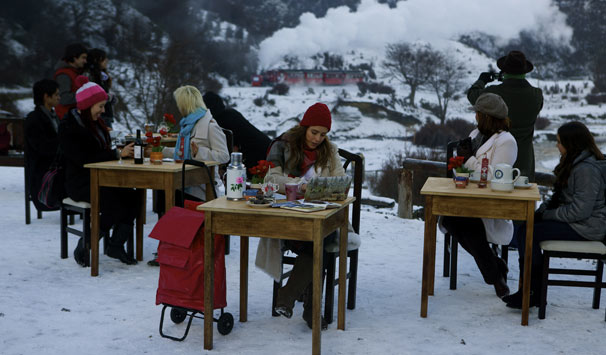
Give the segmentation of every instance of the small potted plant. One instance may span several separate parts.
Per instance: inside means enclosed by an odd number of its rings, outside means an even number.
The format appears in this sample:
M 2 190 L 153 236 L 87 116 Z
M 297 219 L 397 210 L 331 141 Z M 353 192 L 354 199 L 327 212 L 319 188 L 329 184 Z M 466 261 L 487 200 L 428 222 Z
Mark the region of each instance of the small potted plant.
M 150 162 L 157 165 L 162 164 L 163 155 L 162 151 L 164 147 L 160 145 L 161 140 L 161 136 L 153 136 L 153 132 L 146 132 L 146 141 L 152 148 L 150 155 Z
M 462 185 L 466 186 L 469 180 L 470 175 L 473 171 L 464 166 L 464 158 L 465 157 L 461 156 L 450 157 L 448 163 L 448 169 L 453 171 L 453 177 L 457 186 Z M 457 185 L 457 181 L 461 181 L 463 182 Z
M 178 133 L 178 126 L 176 120 L 172 114 L 166 113 L 163 116 L 163 121 L 159 128 L 159 132 L 162 136 L 166 137 L 167 136 L 176 136 Z
M 262 184 L 266 175 L 270 168 L 276 167 L 274 163 L 264 160 L 260 160 L 256 166 L 251 167 L 248 171 L 253 175 L 251 180 L 251 184 Z

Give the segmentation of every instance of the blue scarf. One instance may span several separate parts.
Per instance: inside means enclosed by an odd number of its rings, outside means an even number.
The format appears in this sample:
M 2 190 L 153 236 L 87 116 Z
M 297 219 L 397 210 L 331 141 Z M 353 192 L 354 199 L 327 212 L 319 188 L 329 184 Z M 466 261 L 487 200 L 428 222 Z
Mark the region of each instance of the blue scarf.
M 190 152 L 190 142 L 191 132 L 198 120 L 205 116 L 207 110 L 200 108 L 187 116 L 181 119 L 180 123 L 181 127 L 177 141 L 175 146 L 174 157 L 175 160 L 181 160 L 191 159 Z M 178 154 L 182 140 L 184 147 L 183 158 L 179 157 Z

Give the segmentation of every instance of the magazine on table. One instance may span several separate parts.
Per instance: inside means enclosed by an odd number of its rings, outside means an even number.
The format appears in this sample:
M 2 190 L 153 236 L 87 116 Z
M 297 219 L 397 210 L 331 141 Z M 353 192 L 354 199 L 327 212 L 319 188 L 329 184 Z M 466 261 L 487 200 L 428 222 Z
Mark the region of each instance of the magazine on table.
M 341 201 L 346 199 L 352 180 L 351 176 L 345 175 L 347 176 L 329 177 L 313 177 L 307 185 L 304 197 L 305 201 L 312 201 L 316 200 L 323 201 Z
M 303 212 L 311 212 L 318 211 L 331 208 L 335 208 L 340 207 L 341 204 L 324 201 L 312 201 L 308 202 L 294 201 L 287 201 L 283 202 L 272 203 L 271 207 L 298 211 Z

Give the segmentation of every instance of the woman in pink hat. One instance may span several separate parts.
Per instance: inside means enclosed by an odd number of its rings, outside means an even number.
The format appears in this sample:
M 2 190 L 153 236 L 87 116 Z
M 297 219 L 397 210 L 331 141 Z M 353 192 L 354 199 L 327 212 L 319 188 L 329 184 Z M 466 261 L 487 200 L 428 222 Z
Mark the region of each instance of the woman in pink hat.
M 279 137 L 273 142 L 266 159 L 276 165 L 270 171 L 264 179 L 278 184 L 280 192 L 284 193 L 286 183 L 299 183 L 299 192 L 305 192 L 308 181 L 317 176 L 344 176 L 345 172 L 340 159 L 337 146 L 329 141 L 327 134 L 331 128 L 331 112 L 324 103 L 316 103 L 308 108 L 299 124 L 295 126 Z M 309 242 L 302 242 L 261 238 L 257 252 L 256 265 L 262 269 L 275 279 L 279 280 L 281 273 L 281 259 L 270 256 L 277 255 L 282 256 L 280 241 L 285 248 L 292 251 L 298 255 L 286 285 L 279 289 L 275 310 L 279 314 L 288 318 L 292 316 L 295 301 L 304 293 L 303 318 L 311 330 L 312 326 L 312 294 L 313 244 Z M 326 329 L 327 324 L 322 317 L 322 329 Z
M 120 151 L 111 148 L 111 142 L 107 127 L 101 118 L 108 97 L 107 93 L 96 83 L 88 82 L 87 77 L 79 76 L 76 81 L 79 88 L 76 93 L 77 108 L 71 109 L 64 117 L 59 128 L 59 144 L 63 154 L 65 171 L 65 187 L 68 197 L 75 201 L 90 202 L 90 172 L 84 166 L 85 164 L 119 159 L 119 153 L 123 157 L 133 157 L 133 143 L 129 144 Z M 139 210 L 139 200 L 134 189 L 102 187 L 100 193 L 101 198 L 100 203 L 101 218 L 100 223 L 100 237 L 109 237 L 109 230 L 113 227 L 113 233 L 109 241 L 109 246 L 106 252 L 109 257 L 115 258 L 126 264 L 137 264 L 136 260 L 128 255 L 124 249 L 124 244 L 133 233 L 133 222 Z M 90 265 L 90 256 L 88 242 L 81 238 L 74 252 L 74 257 L 78 264 L 86 267 Z

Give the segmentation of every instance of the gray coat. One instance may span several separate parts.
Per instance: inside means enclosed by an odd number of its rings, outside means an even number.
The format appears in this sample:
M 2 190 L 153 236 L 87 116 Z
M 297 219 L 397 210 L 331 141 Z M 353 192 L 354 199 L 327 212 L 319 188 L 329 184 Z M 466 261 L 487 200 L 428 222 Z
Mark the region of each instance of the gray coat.
M 566 222 L 579 234 L 586 239 L 599 241 L 603 240 L 606 233 L 606 212 L 605 199 L 606 177 L 606 160 L 598 161 L 589 151 L 584 151 L 575 161 L 569 178 L 567 187 L 562 190 L 560 205 L 554 209 L 546 209 L 548 204 L 544 203 L 539 207 L 539 211 L 543 211 L 543 219 Z

